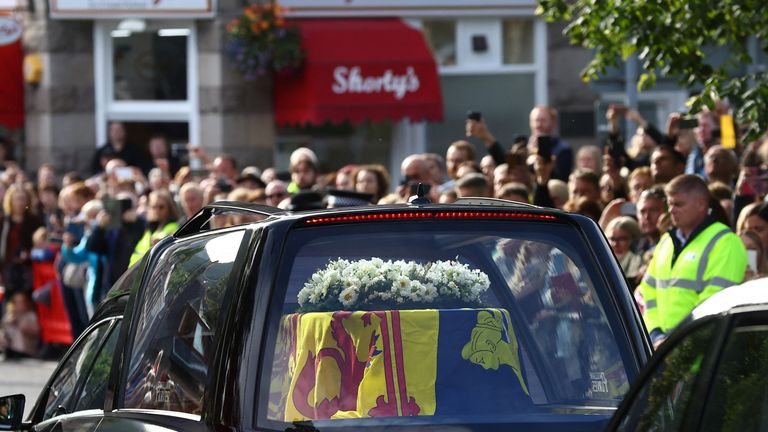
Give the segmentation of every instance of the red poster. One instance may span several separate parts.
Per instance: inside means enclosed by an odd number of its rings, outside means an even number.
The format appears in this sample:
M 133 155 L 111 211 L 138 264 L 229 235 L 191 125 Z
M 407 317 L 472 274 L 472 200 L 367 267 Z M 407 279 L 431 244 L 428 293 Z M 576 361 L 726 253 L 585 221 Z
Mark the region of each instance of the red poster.
M 24 124 L 24 93 L 23 70 L 23 55 L 21 39 L 21 25 L 9 16 L 0 16 L 0 125 L 13 130 L 22 128 Z

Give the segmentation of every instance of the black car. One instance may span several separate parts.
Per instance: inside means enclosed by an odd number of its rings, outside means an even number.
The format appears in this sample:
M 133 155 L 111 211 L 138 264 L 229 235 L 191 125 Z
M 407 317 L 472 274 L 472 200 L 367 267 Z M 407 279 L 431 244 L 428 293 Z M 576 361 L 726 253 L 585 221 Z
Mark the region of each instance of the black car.
M 116 284 L 110 297 L 115 306 L 78 339 L 43 392 L 27 422 L 19 426 L 17 414 L 8 423 L 23 429 L 69 431 L 148 430 L 370 430 L 374 429 L 549 430 L 600 430 L 605 426 L 651 352 L 650 343 L 620 269 L 597 225 L 587 218 L 552 210 L 488 199 L 468 199 L 451 205 L 423 204 L 360 207 L 293 213 L 258 205 L 219 203 L 206 207 L 171 238 L 163 240 Z M 19 413 L 24 397 L 5 398 Z
M 726 289 L 714 295 L 698 306 L 661 346 L 650 361 L 612 421 L 609 431 L 765 431 L 768 426 L 768 277 Z

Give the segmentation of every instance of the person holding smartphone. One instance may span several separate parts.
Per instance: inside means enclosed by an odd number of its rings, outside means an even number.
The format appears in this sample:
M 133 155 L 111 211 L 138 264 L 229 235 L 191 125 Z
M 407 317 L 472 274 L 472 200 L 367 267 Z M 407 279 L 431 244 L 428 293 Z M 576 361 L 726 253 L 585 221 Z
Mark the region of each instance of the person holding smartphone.
M 529 120 L 529 124 L 531 132 L 531 137 L 528 145 L 530 153 L 538 153 L 537 150 L 540 136 L 548 136 L 551 143 L 551 154 L 554 158 L 555 165 L 552 171 L 552 178 L 561 180 L 567 182 L 570 175 L 573 170 L 574 162 L 574 157 L 573 150 L 567 142 L 557 136 L 558 112 L 554 107 L 544 105 L 533 107 L 530 113 Z

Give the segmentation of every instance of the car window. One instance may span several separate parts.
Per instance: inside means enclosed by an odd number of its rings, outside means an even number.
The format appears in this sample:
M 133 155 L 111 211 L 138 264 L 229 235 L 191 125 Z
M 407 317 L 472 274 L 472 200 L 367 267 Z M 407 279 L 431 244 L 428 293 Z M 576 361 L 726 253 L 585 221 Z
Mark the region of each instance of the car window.
M 738 327 L 730 337 L 725 347 L 709 394 L 702 424 L 703 431 L 752 431 L 768 429 L 768 326 L 761 326 Z
M 715 328 L 715 322 L 710 322 L 695 329 L 668 351 L 645 381 L 642 388 L 638 392 L 618 429 L 622 431 L 678 431 L 683 421 L 691 394 L 703 363 L 711 346 Z
M 82 338 L 78 340 L 77 346 L 73 347 L 70 354 L 61 366 L 53 380 L 48 392 L 43 418 L 45 420 L 54 416 L 71 412 L 74 404 L 73 396 L 78 386 L 89 374 L 94 360 L 103 341 L 107 335 L 112 321 L 107 320 L 96 326 Z
M 121 321 L 120 319 L 111 331 L 106 343 L 102 346 L 93 364 L 76 401 L 74 410 L 103 409 L 106 390 L 110 374 L 115 351 L 119 337 Z
M 607 288 L 580 235 L 568 225 L 555 223 L 491 222 L 464 221 L 330 226 L 299 230 L 291 234 L 276 286 L 281 302 L 273 311 L 268 346 L 273 349 L 263 381 L 259 421 L 265 426 L 280 427 L 272 423 L 326 419 L 336 423 L 355 418 L 420 416 L 428 422 L 514 421 L 526 415 L 559 415 L 609 413 L 618 405 L 629 386 L 622 353 L 627 351 L 627 338 L 614 334 L 606 313 Z
M 124 398 L 124 407 L 169 410 L 200 414 L 208 371 L 213 361 L 219 311 L 225 291 L 233 272 L 233 266 L 245 232 L 240 230 L 227 233 L 184 241 L 170 246 L 160 256 L 135 310 L 135 327 L 132 331 L 132 351 L 129 358 Z

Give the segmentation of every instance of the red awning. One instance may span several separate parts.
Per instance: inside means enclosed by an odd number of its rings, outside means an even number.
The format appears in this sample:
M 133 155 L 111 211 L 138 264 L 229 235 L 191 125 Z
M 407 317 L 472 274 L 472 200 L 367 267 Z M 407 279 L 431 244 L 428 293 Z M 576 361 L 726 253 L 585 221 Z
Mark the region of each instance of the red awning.
M 278 74 L 275 81 L 275 118 L 278 125 L 331 123 L 391 120 L 396 121 L 401 119 L 441 121 L 443 116 L 443 105 L 439 77 L 434 59 L 420 31 L 409 26 L 397 18 L 379 19 L 296 19 L 289 23 L 299 27 L 306 56 L 302 70 L 295 75 Z

